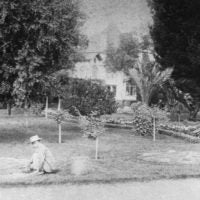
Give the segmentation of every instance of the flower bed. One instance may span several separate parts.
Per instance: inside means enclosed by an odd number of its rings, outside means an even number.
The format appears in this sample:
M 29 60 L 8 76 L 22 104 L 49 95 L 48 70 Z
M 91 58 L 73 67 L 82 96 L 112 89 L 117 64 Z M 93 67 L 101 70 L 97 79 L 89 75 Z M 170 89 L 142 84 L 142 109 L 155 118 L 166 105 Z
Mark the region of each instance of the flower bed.
M 183 133 L 170 130 L 160 129 L 158 130 L 159 134 L 162 134 L 171 136 L 183 139 L 193 143 L 200 143 L 200 138 L 198 137 L 193 136 L 188 134 Z
M 134 120 L 128 120 L 121 118 L 113 119 L 115 118 L 109 118 L 105 119 L 102 119 L 102 121 L 105 125 L 105 127 L 114 128 L 118 128 L 133 129 L 134 127 Z
M 109 119 L 105 119 L 101 120 L 105 123 L 110 124 L 117 124 L 120 125 L 118 124 L 123 125 L 133 125 L 134 121 L 135 120 L 126 120 L 122 118 L 114 119 L 115 118 L 111 118 Z
M 200 137 L 200 127 L 195 125 L 191 126 L 189 126 L 191 125 L 187 126 L 183 124 L 175 124 L 171 123 L 173 124 L 167 123 L 169 124 L 161 124 L 159 127 L 160 129 L 177 132 L 187 134 L 185 135 L 190 135 L 196 137 Z

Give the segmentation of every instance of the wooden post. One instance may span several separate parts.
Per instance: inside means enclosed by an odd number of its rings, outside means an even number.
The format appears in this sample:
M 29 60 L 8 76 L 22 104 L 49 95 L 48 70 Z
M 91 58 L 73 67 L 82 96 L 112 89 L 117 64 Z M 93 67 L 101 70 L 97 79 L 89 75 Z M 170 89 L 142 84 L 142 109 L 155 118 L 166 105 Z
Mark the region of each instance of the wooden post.
M 178 117 L 179 127 L 180 125 L 181 119 L 181 115 L 179 114 L 178 113 Z
M 156 121 L 154 116 L 153 118 L 153 141 L 157 140 L 156 139 Z
M 99 140 L 97 136 L 96 141 L 96 147 L 95 156 L 95 160 L 98 160 L 98 152 Z
M 58 111 L 62 110 L 61 109 L 61 98 L 59 96 L 58 103 Z
M 28 116 L 29 118 L 28 114 L 28 110 L 27 99 L 25 101 L 24 109 L 25 113 L 24 111 L 25 119 L 25 125 L 27 129 L 29 125 L 29 123 Z
M 63 143 L 62 142 L 62 134 L 61 123 L 58 124 L 59 134 L 59 144 Z
M 46 100 L 45 113 L 45 117 L 47 120 L 48 116 L 48 96 L 46 96 Z
M 7 107 L 8 115 L 11 116 L 12 102 L 11 104 L 10 100 L 8 100 Z

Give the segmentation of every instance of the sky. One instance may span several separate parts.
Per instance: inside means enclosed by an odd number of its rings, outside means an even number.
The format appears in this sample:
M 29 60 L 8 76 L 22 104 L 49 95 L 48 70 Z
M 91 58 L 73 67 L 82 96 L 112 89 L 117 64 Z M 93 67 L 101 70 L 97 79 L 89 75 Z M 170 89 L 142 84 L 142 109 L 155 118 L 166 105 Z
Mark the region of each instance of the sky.
M 87 16 L 87 20 L 83 29 L 85 33 L 89 36 L 102 32 L 110 23 L 114 23 L 117 25 L 121 32 L 142 31 L 148 31 L 148 24 L 151 24 L 152 20 L 151 19 L 150 11 L 147 5 L 146 0 L 81 0 L 82 4 L 82 8 L 84 12 L 85 12 Z

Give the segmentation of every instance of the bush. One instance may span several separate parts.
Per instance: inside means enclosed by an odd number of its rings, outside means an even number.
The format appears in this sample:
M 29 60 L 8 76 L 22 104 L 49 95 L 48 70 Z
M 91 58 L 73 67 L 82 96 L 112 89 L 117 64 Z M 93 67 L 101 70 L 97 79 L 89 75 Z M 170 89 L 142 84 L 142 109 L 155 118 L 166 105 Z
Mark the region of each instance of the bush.
M 88 116 L 94 111 L 98 113 L 98 115 L 109 114 L 116 112 L 117 106 L 116 102 L 115 101 L 113 93 L 109 92 L 106 88 L 99 84 L 95 83 L 91 81 L 83 80 L 74 80 L 71 84 L 70 88 L 64 97 L 63 102 L 62 100 L 62 105 L 64 109 L 68 109 L 70 113 L 75 114 L 74 111 L 74 107 L 75 107 L 80 111 L 81 115 L 85 115 Z
M 151 114 L 149 109 L 146 105 L 139 103 L 132 105 L 132 107 L 134 111 L 134 119 L 133 123 L 138 134 L 145 136 L 148 135 L 152 135 L 153 129 L 153 123 Z
M 158 108 L 159 107 L 148 107 L 147 105 L 140 103 L 139 103 L 131 105 L 134 112 L 134 120 L 133 122 L 135 126 L 137 133 L 144 136 L 148 135 L 152 135 L 153 131 L 153 120 L 155 119 L 157 123 L 157 126 L 159 123 L 163 123 L 167 121 L 168 121 L 167 112 Z
M 15 106 L 13 109 L 13 113 L 16 114 L 28 114 L 39 115 L 43 112 L 42 111 L 44 108 L 45 107 L 43 103 L 41 103 L 31 102 L 31 103 L 28 107 L 22 106 Z
M 44 104 L 40 103 L 32 103 L 30 107 L 30 112 L 36 115 L 40 115 L 41 114 L 44 107 Z
M 175 105 L 169 109 L 170 111 L 170 117 L 171 121 L 182 121 L 186 119 L 189 119 L 189 111 L 185 105 L 179 102 L 177 102 L 176 105 Z
M 135 128 L 137 133 L 143 136 L 150 135 L 152 135 L 153 131 L 153 125 L 152 121 L 148 120 L 149 119 L 144 118 L 144 116 L 140 114 L 139 114 L 135 116 L 134 122 Z
M 102 134 L 105 133 L 104 123 L 101 119 L 97 117 L 95 112 L 91 112 L 93 113 L 91 115 L 87 117 L 83 116 L 80 116 L 80 125 L 83 135 L 89 138 L 94 139 L 95 139 Z

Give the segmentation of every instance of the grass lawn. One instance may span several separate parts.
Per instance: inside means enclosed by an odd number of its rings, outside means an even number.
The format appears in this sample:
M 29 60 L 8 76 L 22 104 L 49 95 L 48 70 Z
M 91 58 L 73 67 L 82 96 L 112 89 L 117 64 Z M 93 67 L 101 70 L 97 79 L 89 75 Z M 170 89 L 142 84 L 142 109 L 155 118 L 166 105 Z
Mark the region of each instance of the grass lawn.
M 200 175 L 200 167 L 197 165 L 181 165 L 147 162 L 138 158 L 139 155 L 153 151 L 165 151 L 170 150 L 183 151 L 188 150 L 200 152 L 200 144 L 192 144 L 179 139 L 161 135 L 157 135 L 157 141 L 153 143 L 152 138 L 145 138 L 134 134 L 134 131 L 122 129 L 107 129 L 106 134 L 102 135 L 100 139 L 100 159 L 96 161 L 94 160 L 95 152 L 95 141 L 82 137 L 80 129 L 77 124 L 68 123 L 63 125 L 63 143 L 58 145 L 58 132 L 56 123 L 50 119 L 46 119 L 43 117 L 28 117 L 28 126 L 24 116 L 16 115 L 9 117 L 1 113 L 0 118 L 0 157 L 29 158 L 31 157 L 32 151 L 31 146 L 27 143 L 30 136 L 37 134 L 43 138 L 45 143 L 51 150 L 56 158 L 59 168 L 59 172 L 55 174 L 39 176 L 32 178 L 31 177 L 23 179 L 0 179 L 0 186 L 12 185 L 49 184 L 74 183 L 107 182 L 124 181 L 140 181 L 167 178 L 177 178 L 194 177 Z M 91 170 L 86 174 L 79 176 L 74 176 L 71 172 L 70 168 L 71 164 L 71 159 L 76 156 L 89 156 L 91 159 Z

